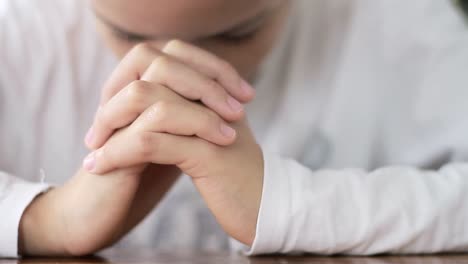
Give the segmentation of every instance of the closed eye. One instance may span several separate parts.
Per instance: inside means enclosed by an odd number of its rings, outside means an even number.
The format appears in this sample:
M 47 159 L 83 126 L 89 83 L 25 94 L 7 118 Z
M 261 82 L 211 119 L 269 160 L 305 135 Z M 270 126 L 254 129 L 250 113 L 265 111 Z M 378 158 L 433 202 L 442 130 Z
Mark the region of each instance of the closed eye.
M 113 35 L 122 40 L 129 42 L 135 43 L 148 41 L 152 40 L 152 38 L 145 36 L 122 31 L 122 30 L 113 27 L 112 30 Z
M 216 35 L 214 38 L 227 41 L 245 41 L 250 39 L 254 37 L 260 30 L 260 28 L 254 30 L 245 32 L 228 32 Z
M 268 15 L 272 13 L 271 10 L 268 10 L 258 15 L 252 19 L 223 32 L 210 36 L 206 36 L 199 39 L 217 39 L 229 41 L 243 41 L 252 38 L 260 30 L 267 19 Z M 119 39 L 129 42 L 135 43 L 155 40 L 158 38 L 155 36 L 151 36 L 134 33 L 126 31 L 118 27 L 101 16 L 95 11 L 97 17 L 109 27 L 112 31 L 113 35 Z

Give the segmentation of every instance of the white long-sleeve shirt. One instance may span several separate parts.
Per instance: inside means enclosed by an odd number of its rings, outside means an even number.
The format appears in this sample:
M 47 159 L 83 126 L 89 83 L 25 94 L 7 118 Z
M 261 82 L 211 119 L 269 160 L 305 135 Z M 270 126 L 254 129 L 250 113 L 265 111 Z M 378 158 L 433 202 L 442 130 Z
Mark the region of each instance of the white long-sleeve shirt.
M 247 253 L 295 252 L 369 254 L 384 252 L 413 253 L 468 250 L 468 99 L 468 28 L 449 0 L 296 0 L 285 30 L 262 67 L 255 84 L 258 98 L 247 107 L 250 123 L 265 154 L 264 185 L 255 241 Z M 96 32 L 86 0 L 2 0 L 0 4 L 0 171 L 0 249 L 0 256 L 16 256 L 18 224 L 22 213 L 31 200 L 51 184 L 61 184 L 74 174 L 87 152 L 82 142 L 97 105 L 101 86 L 118 62 L 104 46 Z M 121 243 L 127 246 L 154 246 L 160 248 L 218 249 L 227 246 L 226 238 L 207 210 L 188 178 L 184 177 L 175 186 L 157 209 Z M 45 183 L 41 183 L 41 169 L 45 174 Z

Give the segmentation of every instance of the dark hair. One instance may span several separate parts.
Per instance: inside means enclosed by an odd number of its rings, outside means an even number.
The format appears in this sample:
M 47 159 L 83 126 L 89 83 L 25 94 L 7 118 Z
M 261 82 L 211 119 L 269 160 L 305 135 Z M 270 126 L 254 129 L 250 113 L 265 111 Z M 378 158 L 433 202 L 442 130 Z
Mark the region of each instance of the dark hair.
M 468 0 L 458 0 L 458 2 L 457 0 L 458 4 L 468 17 Z

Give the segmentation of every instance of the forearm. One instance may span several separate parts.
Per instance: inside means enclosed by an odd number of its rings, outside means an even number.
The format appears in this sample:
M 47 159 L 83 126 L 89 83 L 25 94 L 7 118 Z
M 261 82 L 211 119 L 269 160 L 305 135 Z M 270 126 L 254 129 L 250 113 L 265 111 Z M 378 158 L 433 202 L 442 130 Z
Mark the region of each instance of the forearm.
M 134 176 L 128 171 L 121 171 L 103 175 L 93 175 L 80 171 L 68 182 L 64 185 L 56 188 L 38 197 L 32 202 L 23 215 L 20 225 L 19 236 L 20 254 L 25 255 L 42 255 L 49 256 L 72 255 L 83 255 L 93 253 L 113 243 L 125 234 L 124 224 L 136 191 L 138 187 L 139 180 L 138 176 Z
M 61 205 L 59 204 L 61 193 L 60 186 L 36 197 L 32 203 L 26 209 L 21 219 L 19 228 L 18 249 L 20 255 L 66 255 L 66 250 L 61 233 L 63 234 L 61 218 Z

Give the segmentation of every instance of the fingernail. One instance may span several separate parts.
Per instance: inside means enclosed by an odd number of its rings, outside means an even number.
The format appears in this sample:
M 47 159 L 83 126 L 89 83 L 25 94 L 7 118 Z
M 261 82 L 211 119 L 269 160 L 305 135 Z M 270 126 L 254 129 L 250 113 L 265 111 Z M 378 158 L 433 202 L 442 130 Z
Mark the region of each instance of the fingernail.
M 95 152 L 92 152 L 84 159 L 83 164 L 84 169 L 85 169 L 90 172 L 91 172 L 95 169 L 96 165 Z
M 221 124 L 220 129 L 221 132 L 225 137 L 230 138 L 234 137 L 234 136 L 236 132 L 234 129 L 229 126 L 228 126 L 225 124 Z
M 232 110 L 237 113 L 243 111 L 243 107 L 241 103 L 235 99 L 231 97 L 228 97 L 227 102 Z
M 90 127 L 90 128 L 87 133 L 85 139 L 86 143 L 89 145 L 91 145 L 93 141 L 94 137 L 94 131 L 93 127 Z

